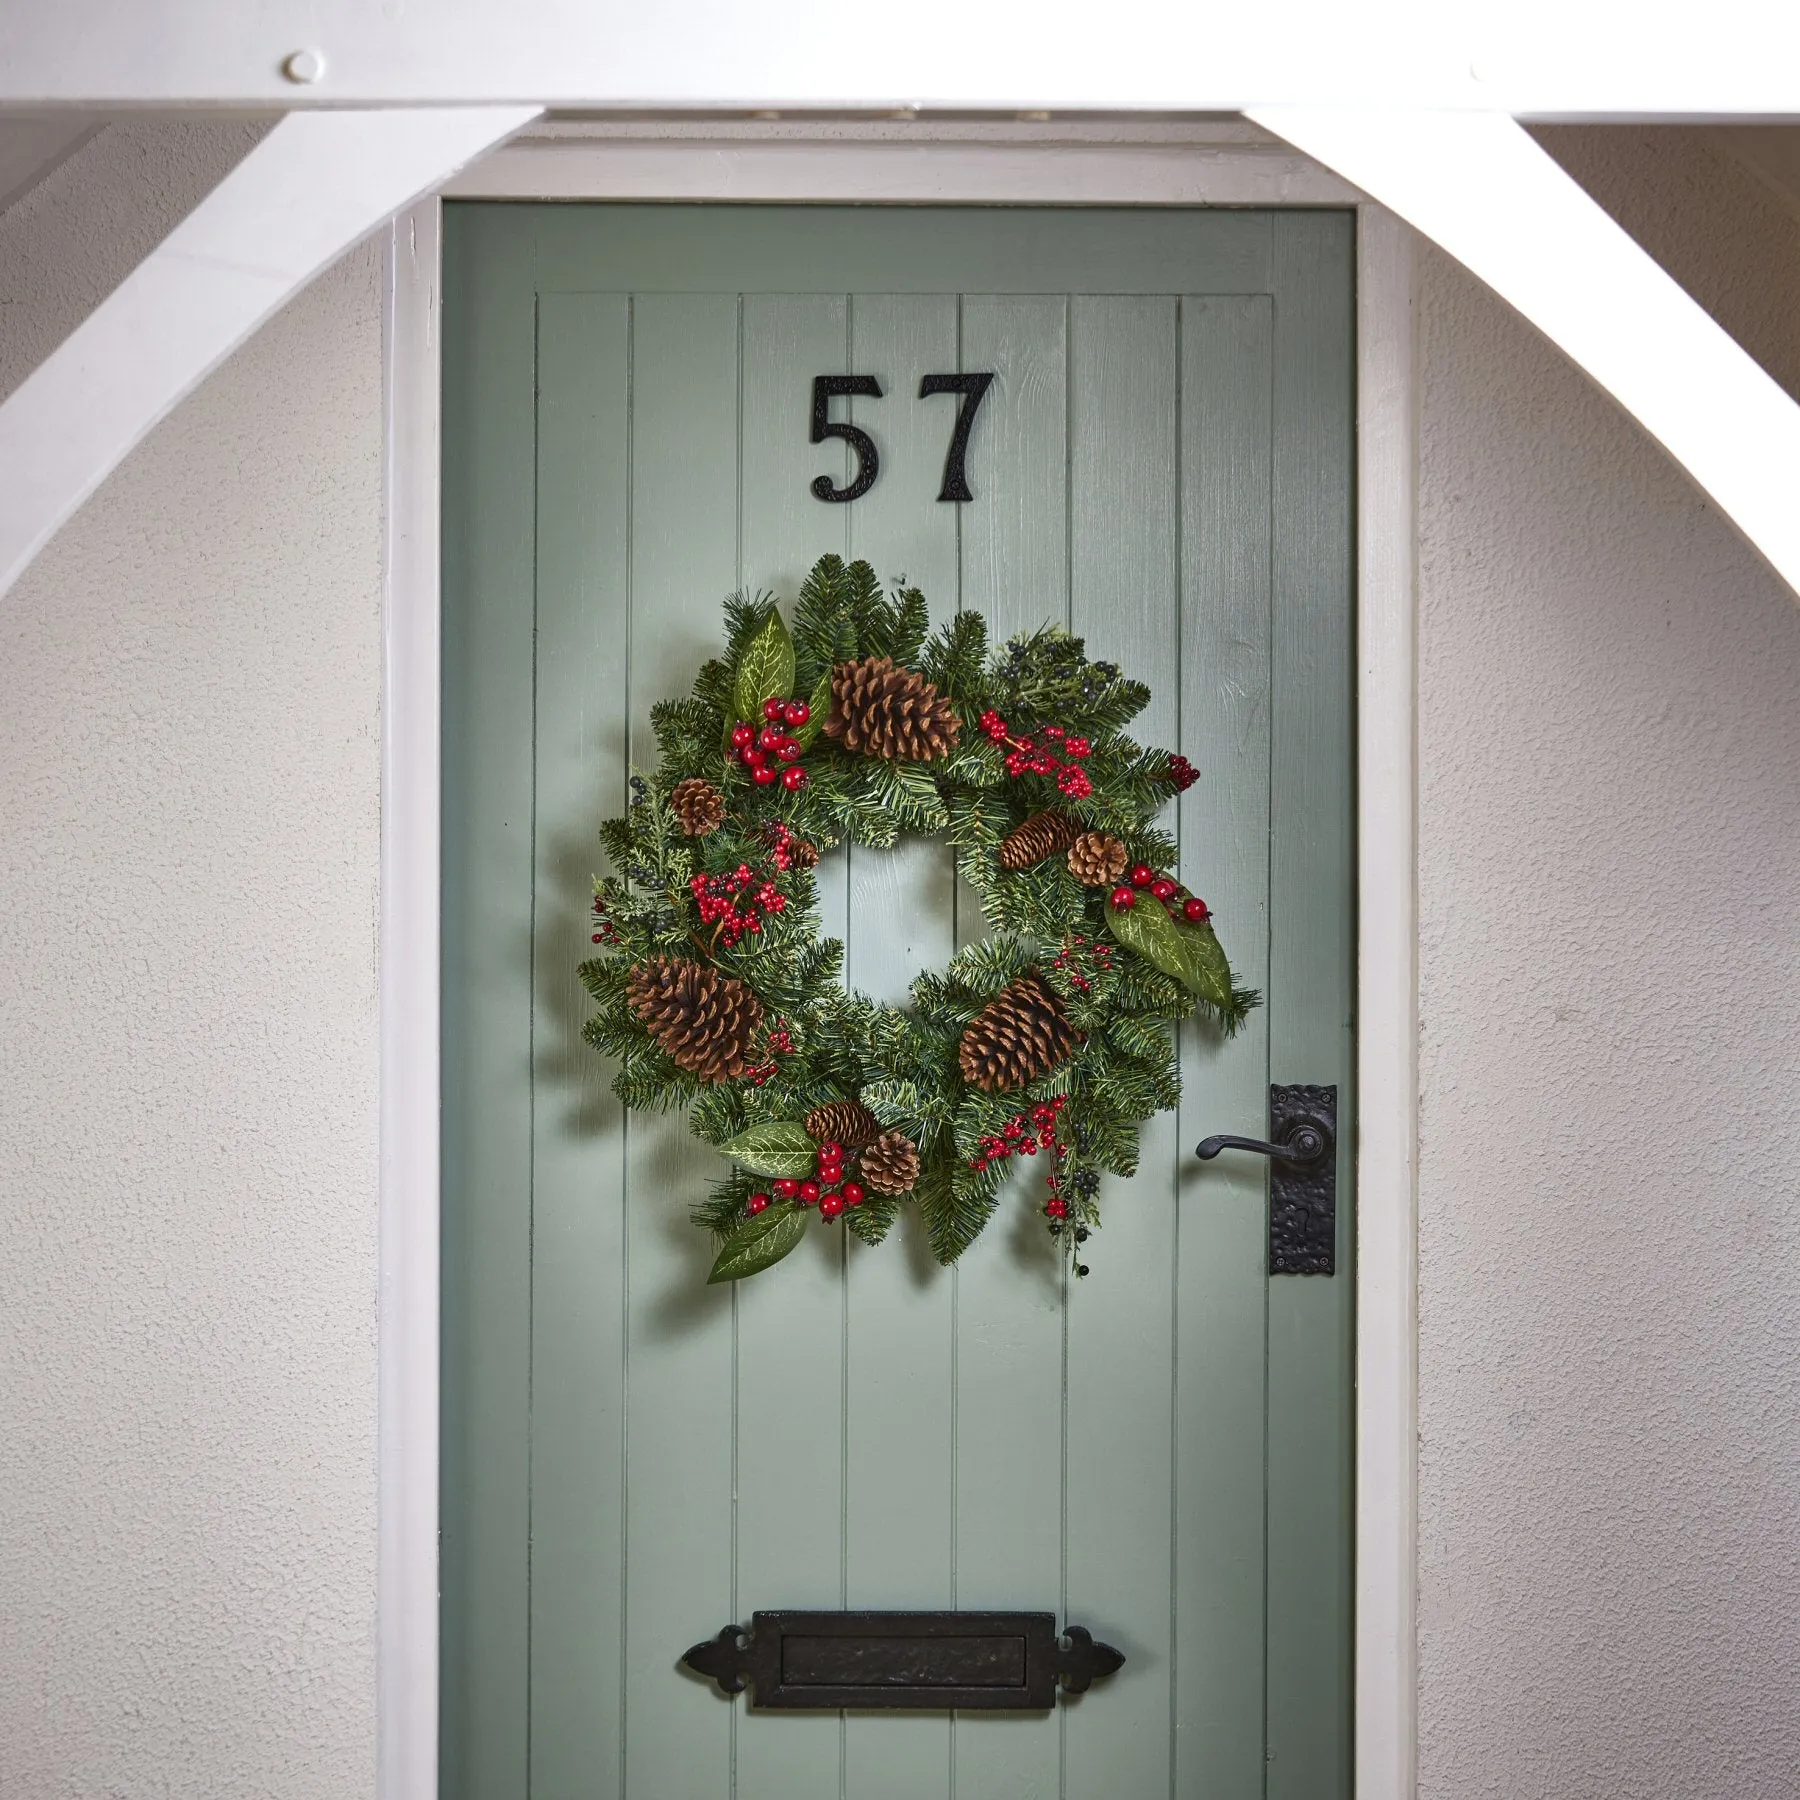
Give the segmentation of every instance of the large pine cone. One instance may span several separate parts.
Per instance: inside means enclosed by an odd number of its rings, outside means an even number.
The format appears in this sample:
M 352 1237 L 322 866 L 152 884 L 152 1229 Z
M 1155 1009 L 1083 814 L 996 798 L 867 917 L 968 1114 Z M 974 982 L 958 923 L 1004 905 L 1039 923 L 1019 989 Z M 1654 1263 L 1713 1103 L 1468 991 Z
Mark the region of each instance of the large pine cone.
M 860 1151 L 859 1160 L 863 1183 L 875 1192 L 887 1195 L 899 1195 L 909 1192 L 918 1180 L 920 1160 L 916 1146 L 901 1132 L 888 1132 Z
M 1014 872 L 1032 866 L 1071 846 L 1082 833 L 1081 823 L 1070 815 L 1056 809 L 1048 809 L 1031 815 L 1009 833 L 1000 843 L 998 855 L 1003 867 Z
M 1073 1047 L 1074 1035 L 1058 998 L 1035 970 L 1013 981 L 964 1029 L 959 1049 L 959 1067 L 967 1082 L 986 1091 L 1006 1091 L 1023 1087 L 1061 1065 Z
M 670 809 L 685 835 L 692 837 L 704 837 L 718 830 L 725 818 L 726 804 L 723 796 L 709 781 L 697 777 L 684 779 L 675 786 L 670 795 Z
M 805 1115 L 805 1128 L 817 1143 L 835 1142 L 847 1149 L 858 1149 L 873 1142 L 881 1133 L 881 1124 L 872 1112 L 857 1099 L 821 1103 Z
M 744 983 L 698 963 L 660 958 L 633 967 L 628 977 L 627 1000 L 634 1013 L 645 1023 L 654 1039 L 681 1068 L 711 1083 L 744 1075 L 753 1064 L 752 1047 L 763 1022 L 763 1010 L 753 991 Z
M 1086 887 L 1101 887 L 1116 882 L 1124 872 L 1128 858 L 1126 845 L 1114 835 L 1098 832 L 1087 832 L 1076 838 L 1068 850 L 1067 865 L 1072 875 Z
M 961 723 L 953 705 L 917 672 L 896 665 L 886 656 L 835 665 L 831 673 L 832 711 L 821 729 L 853 752 L 889 760 L 925 762 L 945 756 L 956 743 Z

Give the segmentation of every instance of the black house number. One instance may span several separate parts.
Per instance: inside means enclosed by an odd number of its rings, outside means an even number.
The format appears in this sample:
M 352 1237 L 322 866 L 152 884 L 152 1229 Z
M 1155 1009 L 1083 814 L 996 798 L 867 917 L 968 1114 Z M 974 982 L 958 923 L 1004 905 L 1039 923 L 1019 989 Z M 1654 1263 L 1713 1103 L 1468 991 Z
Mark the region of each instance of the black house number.
M 823 474 L 812 481 L 810 491 L 821 501 L 841 503 L 857 500 L 871 489 L 880 471 L 879 452 L 868 433 L 847 422 L 830 419 L 829 408 L 833 398 L 858 396 L 880 398 L 883 392 L 877 377 L 867 375 L 819 375 L 813 380 L 810 441 L 816 444 L 835 437 L 845 441 L 854 452 L 857 465 L 853 480 L 841 487 Z M 962 504 L 974 498 L 967 481 L 966 454 L 976 414 L 995 376 L 989 372 L 926 374 L 920 382 L 920 398 L 949 393 L 961 396 L 948 448 L 938 500 Z

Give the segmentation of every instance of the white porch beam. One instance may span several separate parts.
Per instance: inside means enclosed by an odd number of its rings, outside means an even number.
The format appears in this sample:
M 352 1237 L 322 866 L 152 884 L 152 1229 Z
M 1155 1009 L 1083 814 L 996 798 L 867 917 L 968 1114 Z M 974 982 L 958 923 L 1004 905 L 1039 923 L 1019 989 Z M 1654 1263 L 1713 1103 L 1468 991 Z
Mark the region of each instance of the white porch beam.
M 1232 111 L 1263 103 L 1476 106 L 1523 115 L 1789 114 L 1800 111 L 1800 8 L 1774 0 L 1710 0 L 1703 11 L 1668 0 L 1514 0 L 1504 7 L 1439 0 L 1292 0 L 1273 8 L 1221 0 L 1114 0 L 1102 13 L 1069 0 L 909 0 L 905 6 L 848 8 L 801 0 L 414 0 L 383 7 L 347 0 L 18 0 L 0 10 L 0 105 L 371 106 L 525 102 L 564 108 L 959 108 Z
M 40 548 L 144 435 L 287 299 L 342 253 L 468 161 L 536 116 L 535 107 L 484 107 L 300 114 L 286 117 L 0 406 L 0 595 L 7 591 Z
M 1800 405 L 1512 119 L 1488 115 L 1269 107 L 1252 109 L 1248 116 L 1339 173 L 1445 249 L 1527 318 L 1643 425 L 1691 475 L 1800 598 Z

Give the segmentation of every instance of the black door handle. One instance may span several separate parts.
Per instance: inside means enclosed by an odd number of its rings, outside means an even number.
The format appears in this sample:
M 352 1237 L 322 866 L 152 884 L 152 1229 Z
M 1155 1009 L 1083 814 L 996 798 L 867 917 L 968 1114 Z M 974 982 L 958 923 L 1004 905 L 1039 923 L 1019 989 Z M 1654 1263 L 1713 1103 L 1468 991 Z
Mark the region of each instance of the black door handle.
M 1295 1129 L 1284 1143 L 1278 1144 L 1231 1134 L 1219 1134 L 1204 1139 L 1195 1150 L 1200 1160 L 1211 1160 L 1225 1150 L 1234 1149 L 1264 1155 L 1278 1161 L 1303 1164 L 1317 1161 L 1325 1152 L 1328 1143 L 1325 1135 L 1315 1126 L 1302 1123 Z
M 1229 1148 L 1269 1157 L 1269 1271 L 1271 1275 L 1335 1274 L 1337 1110 L 1335 1086 L 1277 1086 L 1270 1088 L 1270 1141 L 1231 1134 L 1210 1135 L 1197 1146 L 1197 1157 L 1210 1161 Z

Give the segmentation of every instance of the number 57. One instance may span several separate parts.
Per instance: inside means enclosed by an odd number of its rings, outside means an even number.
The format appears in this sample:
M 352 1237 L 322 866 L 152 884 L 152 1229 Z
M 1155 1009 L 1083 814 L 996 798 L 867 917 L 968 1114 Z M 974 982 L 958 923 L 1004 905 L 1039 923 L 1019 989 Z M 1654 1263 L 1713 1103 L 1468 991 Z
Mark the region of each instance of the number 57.
M 865 375 L 819 375 L 813 381 L 810 442 L 818 443 L 837 437 L 850 445 L 858 461 L 852 482 L 840 488 L 826 475 L 813 479 L 810 490 L 819 500 L 835 503 L 851 502 L 870 491 L 880 469 L 879 450 L 867 432 L 847 422 L 830 420 L 828 410 L 832 398 L 856 396 L 879 398 L 883 393 L 877 377 Z M 976 414 L 994 377 L 993 372 L 925 374 L 920 383 L 921 398 L 951 392 L 962 396 L 950 438 L 938 500 L 965 503 L 973 498 L 966 475 L 966 454 Z

